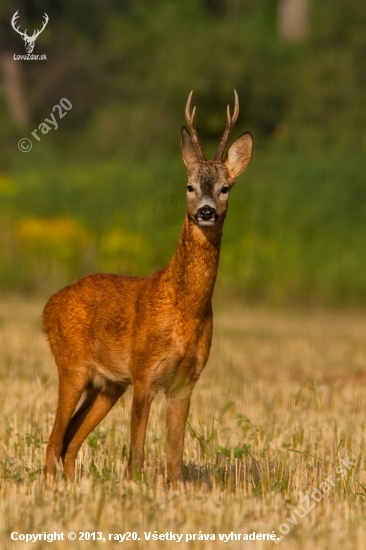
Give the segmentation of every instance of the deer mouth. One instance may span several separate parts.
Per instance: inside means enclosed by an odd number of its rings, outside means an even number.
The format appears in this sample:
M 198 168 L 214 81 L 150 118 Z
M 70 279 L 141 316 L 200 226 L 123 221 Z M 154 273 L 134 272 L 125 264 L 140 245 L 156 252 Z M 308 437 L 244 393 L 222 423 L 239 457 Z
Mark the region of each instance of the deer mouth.
M 203 227 L 212 226 L 216 223 L 216 218 L 211 219 L 206 221 L 199 218 L 197 220 L 200 226 L 205 226 Z

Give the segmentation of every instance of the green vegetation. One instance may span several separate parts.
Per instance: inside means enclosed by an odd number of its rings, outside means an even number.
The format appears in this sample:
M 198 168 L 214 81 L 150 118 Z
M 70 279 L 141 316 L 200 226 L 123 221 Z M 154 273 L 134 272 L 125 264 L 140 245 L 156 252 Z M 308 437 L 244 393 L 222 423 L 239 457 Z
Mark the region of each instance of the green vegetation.
M 365 156 L 366 93 L 365 38 L 366 10 L 364 0 L 312 3 L 309 38 L 300 43 L 282 43 L 276 32 L 276 3 L 266 1 L 146 1 L 116 3 L 80 2 L 49 3 L 37 0 L 19 5 L 30 28 L 44 10 L 50 15 L 50 23 L 35 45 L 39 53 L 47 52 L 48 62 L 23 63 L 25 94 L 31 121 L 27 128 L 18 129 L 8 115 L 5 95 L 0 97 L 0 288 L 47 293 L 87 272 L 103 270 L 142 275 L 164 266 L 172 256 L 184 215 L 185 171 L 179 152 L 179 130 L 184 121 L 184 107 L 189 90 L 193 87 L 198 126 L 207 155 L 211 155 L 224 128 L 226 103 L 232 103 L 234 86 L 239 94 L 241 109 L 235 132 L 252 131 L 255 147 L 253 162 L 232 193 L 223 247 L 219 282 L 251 300 L 355 305 L 366 304 L 366 217 Z M 21 137 L 29 137 L 63 96 L 74 105 L 57 129 L 49 132 L 27 153 L 20 153 L 16 144 Z M 22 54 L 23 43 L 11 28 L 2 37 L 2 47 Z M 13 12 L 2 6 L 0 12 L 7 27 Z

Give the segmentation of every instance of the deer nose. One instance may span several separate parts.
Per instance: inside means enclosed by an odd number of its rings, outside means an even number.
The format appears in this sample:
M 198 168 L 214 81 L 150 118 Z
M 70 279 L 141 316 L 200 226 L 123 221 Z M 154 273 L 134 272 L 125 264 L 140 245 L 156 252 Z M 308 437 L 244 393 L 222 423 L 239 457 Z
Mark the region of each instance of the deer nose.
M 202 220 L 206 221 L 210 220 L 214 217 L 216 213 L 215 209 L 209 206 L 206 205 L 198 209 L 197 214 Z

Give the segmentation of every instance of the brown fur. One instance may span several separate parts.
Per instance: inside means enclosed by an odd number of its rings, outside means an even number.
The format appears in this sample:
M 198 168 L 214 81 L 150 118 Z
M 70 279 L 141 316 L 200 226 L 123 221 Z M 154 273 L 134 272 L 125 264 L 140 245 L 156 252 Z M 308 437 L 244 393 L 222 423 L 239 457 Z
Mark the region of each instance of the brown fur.
M 250 161 L 252 142 L 248 133 L 241 136 L 230 149 L 225 163 L 214 161 L 203 161 L 194 155 L 194 147 L 185 128 L 182 133 L 182 154 L 188 170 L 189 182 L 196 190 L 187 194 L 187 213 L 176 251 L 169 266 L 147 278 L 136 278 L 107 274 L 98 274 L 86 276 L 54 294 L 46 304 L 43 314 L 43 329 L 47 336 L 58 368 L 59 380 L 59 399 L 54 427 L 49 439 L 46 456 L 46 474 L 55 475 L 57 463 L 62 459 L 67 479 L 74 479 L 76 455 L 83 441 L 105 416 L 131 383 L 134 387 L 131 420 L 131 444 L 128 469 L 130 477 L 140 472 L 143 466 L 145 434 L 151 403 L 157 391 L 163 388 L 167 397 L 167 465 L 170 478 L 174 483 L 180 479 L 185 427 L 193 388 L 208 360 L 212 335 L 212 311 L 211 302 L 218 266 L 222 232 L 227 206 L 227 198 L 219 195 L 223 185 L 232 186 L 236 177 Z M 208 198 L 216 206 L 217 220 L 212 226 L 202 228 L 197 217 L 197 207 Z M 84 391 L 84 400 L 78 410 L 74 412 Z M 239 151 L 244 141 L 246 160 Z M 241 158 L 233 160 L 235 154 Z

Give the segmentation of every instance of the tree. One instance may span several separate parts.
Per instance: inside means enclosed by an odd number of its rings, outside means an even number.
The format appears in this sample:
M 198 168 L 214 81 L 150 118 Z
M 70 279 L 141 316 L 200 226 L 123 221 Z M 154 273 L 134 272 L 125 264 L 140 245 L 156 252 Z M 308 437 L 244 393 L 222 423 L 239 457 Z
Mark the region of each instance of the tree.
M 295 41 L 305 39 L 309 32 L 309 0 L 280 0 L 278 11 L 278 33 L 281 39 L 288 41 Z

